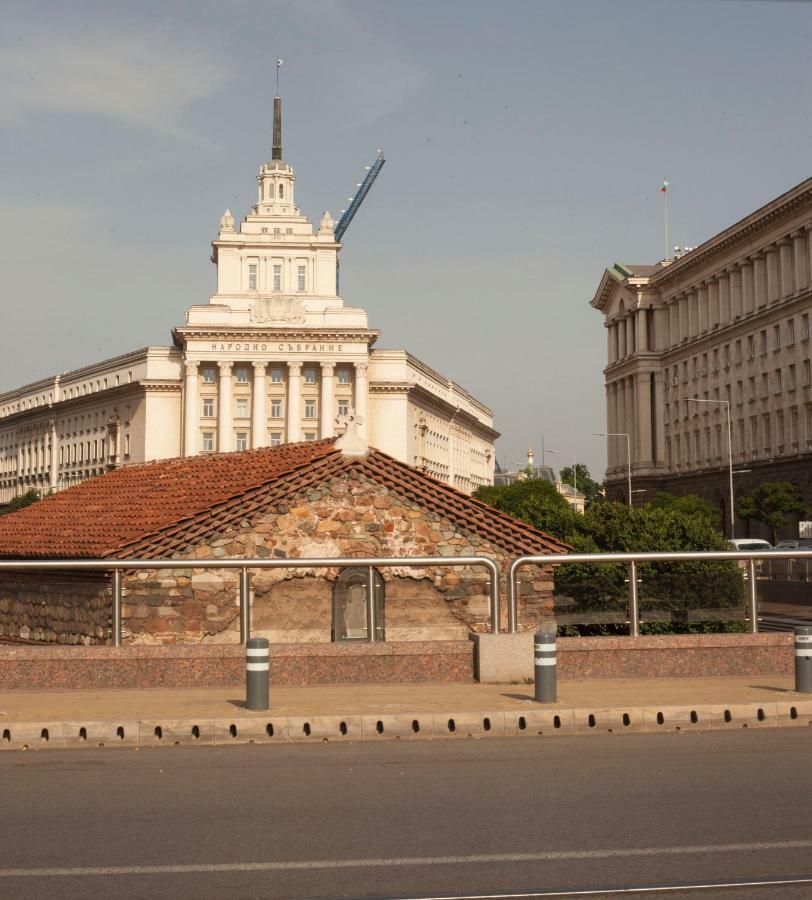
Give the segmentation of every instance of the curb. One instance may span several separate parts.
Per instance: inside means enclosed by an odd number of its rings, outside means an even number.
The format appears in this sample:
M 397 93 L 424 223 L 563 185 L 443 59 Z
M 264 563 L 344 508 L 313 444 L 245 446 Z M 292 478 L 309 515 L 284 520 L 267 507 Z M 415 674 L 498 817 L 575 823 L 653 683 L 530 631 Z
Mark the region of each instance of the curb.
M 317 743 L 356 741 L 417 740 L 634 733 L 725 731 L 759 728 L 812 727 L 812 700 L 782 702 L 603 708 L 541 708 L 525 710 L 369 715 L 274 716 L 272 710 L 265 716 L 222 718 L 155 718 L 96 721 L 49 721 L 0 723 L 0 750 L 28 750 L 87 747 L 155 747 L 199 745 L 212 746 L 259 744 Z

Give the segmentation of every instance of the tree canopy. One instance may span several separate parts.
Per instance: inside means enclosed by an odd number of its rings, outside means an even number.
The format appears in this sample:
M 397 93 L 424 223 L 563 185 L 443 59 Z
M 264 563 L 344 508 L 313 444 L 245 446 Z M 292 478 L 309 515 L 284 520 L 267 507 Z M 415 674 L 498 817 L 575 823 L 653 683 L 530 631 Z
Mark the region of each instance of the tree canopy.
M 561 469 L 559 475 L 562 482 L 577 488 L 577 490 L 584 494 L 586 504 L 601 500 L 603 497 L 603 487 L 602 483 L 596 482 L 591 476 L 588 468 L 585 464 L 577 463 L 574 468 L 571 466 L 567 466 Z M 578 477 L 574 477 L 573 470 Z
M 16 497 L 11 500 L 6 508 L 3 512 L 7 514 L 15 512 L 32 504 L 40 499 L 40 495 L 37 490 L 31 489 L 25 493 Z
M 739 515 L 746 520 L 756 520 L 771 528 L 772 544 L 776 542 L 777 532 L 788 524 L 790 516 L 794 514 L 804 515 L 808 512 L 799 487 L 792 482 L 763 482 L 750 492 L 739 496 L 737 500 L 736 508 Z

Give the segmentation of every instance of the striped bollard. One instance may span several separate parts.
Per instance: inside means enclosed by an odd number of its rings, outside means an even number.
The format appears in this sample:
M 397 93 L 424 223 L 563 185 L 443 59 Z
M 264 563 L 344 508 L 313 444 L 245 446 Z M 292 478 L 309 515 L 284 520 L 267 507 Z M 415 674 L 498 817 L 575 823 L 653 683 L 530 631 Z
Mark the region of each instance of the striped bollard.
M 246 708 L 252 710 L 267 710 L 269 706 L 269 639 L 256 637 L 247 639 L 246 646 Z
M 542 703 L 553 703 L 557 701 L 556 631 L 555 627 L 536 633 L 534 639 L 535 701 Z
M 801 626 L 795 628 L 795 692 L 812 693 L 812 626 Z

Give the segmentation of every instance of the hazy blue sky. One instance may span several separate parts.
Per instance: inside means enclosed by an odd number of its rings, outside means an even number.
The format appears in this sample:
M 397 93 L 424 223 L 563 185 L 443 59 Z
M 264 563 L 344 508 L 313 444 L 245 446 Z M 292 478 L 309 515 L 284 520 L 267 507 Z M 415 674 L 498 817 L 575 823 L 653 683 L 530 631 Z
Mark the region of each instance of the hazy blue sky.
M 283 57 L 284 156 L 297 170 L 297 201 L 313 221 L 326 209 L 337 215 L 380 146 L 388 158 L 383 173 L 347 235 L 342 258 L 342 293 L 347 303 L 365 307 L 384 347 L 403 347 L 466 387 L 494 408 L 502 462 L 522 460 L 528 444 L 571 450 L 602 472 L 604 412 L 602 377 L 606 346 L 601 317 L 589 304 L 605 266 L 615 261 L 654 262 L 664 255 L 659 184 L 670 179 L 671 244 L 694 245 L 812 174 L 812 3 L 723 0 L 616 2 L 409 2 L 226 0 L 215 2 L 5 2 L 0 35 L 0 219 L 2 290 L 0 390 L 149 344 L 166 344 L 188 305 L 207 301 L 215 286 L 209 245 L 225 206 L 241 219 L 255 198 L 255 173 L 269 154 L 274 62 Z

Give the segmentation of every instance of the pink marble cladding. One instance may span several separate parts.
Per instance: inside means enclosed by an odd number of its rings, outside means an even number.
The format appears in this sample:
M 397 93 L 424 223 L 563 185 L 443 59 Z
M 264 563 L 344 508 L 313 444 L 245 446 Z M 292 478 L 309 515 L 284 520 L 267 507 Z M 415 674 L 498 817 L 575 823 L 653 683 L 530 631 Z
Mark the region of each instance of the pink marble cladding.
M 762 634 L 712 634 L 627 637 L 603 637 L 559 638 L 558 643 L 558 676 L 563 680 L 581 680 L 616 678 L 630 678 L 787 675 L 794 672 L 793 635 L 789 633 L 766 633 Z
M 235 644 L 177 644 L 115 648 L 104 646 L 76 647 L 32 646 L 0 646 L 0 688 L 10 689 L 33 688 L 92 688 L 234 686 L 244 683 L 244 648 Z M 270 647 L 270 684 L 293 686 L 324 683 L 473 682 L 473 644 L 468 641 L 438 641 L 434 642 L 390 642 L 374 644 L 275 644 Z

